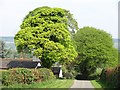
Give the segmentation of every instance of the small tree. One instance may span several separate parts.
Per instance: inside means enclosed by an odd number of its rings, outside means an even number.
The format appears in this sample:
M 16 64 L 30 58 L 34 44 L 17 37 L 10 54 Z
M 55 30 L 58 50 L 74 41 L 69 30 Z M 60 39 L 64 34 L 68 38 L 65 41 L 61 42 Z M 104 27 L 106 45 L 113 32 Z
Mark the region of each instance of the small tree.
M 4 41 L 0 41 L 0 58 L 5 58 L 9 55 L 10 51 L 10 50 L 5 48 L 5 42 Z
M 113 43 L 111 35 L 107 33 L 104 31 L 91 27 L 85 27 L 81 29 L 75 34 L 74 39 L 76 43 L 77 47 L 77 49 L 79 56 L 78 55 L 79 62 L 78 60 L 79 64 L 79 65 L 81 72 L 85 77 L 86 79 L 90 74 L 94 73 L 97 68 L 102 68 L 109 65 L 114 66 L 116 65 L 117 61 L 117 52 L 113 47 Z
M 74 23 L 76 24 L 70 13 L 67 12 L 69 11 L 59 8 L 41 7 L 30 12 L 25 18 L 22 24 L 21 25 L 21 29 L 15 36 L 15 43 L 17 47 L 18 52 L 32 52 L 33 50 L 34 55 L 41 59 L 42 63 L 42 66 L 49 68 L 50 67 L 56 62 L 59 62 L 64 63 L 64 62 L 68 63 L 72 61 L 73 61 L 77 54 L 73 46 L 72 41 L 70 35 L 69 28 L 75 29 L 77 25 L 73 25 Z M 70 23 L 71 22 L 73 23 Z

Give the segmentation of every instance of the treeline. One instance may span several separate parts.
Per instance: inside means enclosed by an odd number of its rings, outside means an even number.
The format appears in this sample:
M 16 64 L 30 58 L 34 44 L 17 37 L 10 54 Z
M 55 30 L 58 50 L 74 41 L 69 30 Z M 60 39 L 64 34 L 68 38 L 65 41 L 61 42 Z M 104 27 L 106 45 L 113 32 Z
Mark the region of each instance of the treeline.
M 5 42 L 1 40 L 0 43 L 0 58 L 5 59 L 10 59 L 23 58 L 32 58 L 32 54 L 28 53 L 27 54 L 23 52 L 22 54 L 22 52 L 20 53 L 17 52 L 17 50 L 13 49 L 7 47 Z

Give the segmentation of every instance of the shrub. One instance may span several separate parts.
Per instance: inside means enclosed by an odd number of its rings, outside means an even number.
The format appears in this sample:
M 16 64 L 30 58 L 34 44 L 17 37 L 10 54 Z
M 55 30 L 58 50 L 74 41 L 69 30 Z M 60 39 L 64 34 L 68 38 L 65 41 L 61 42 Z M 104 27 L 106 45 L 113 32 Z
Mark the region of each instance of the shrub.
M 50 69 L 44 68 L 40 68 L 42 69 L 38 69 L 41 76 L 42 76 L 42 80 L 45 81 L 45 80 L 54 79 L 55 77 L 53 73 Z
M 99 80 L 100 78 L 100 77 L 102 70 L 101 68 L 97 68 L 96 71 L 88 76 L 88 79 L 92 80 L 96 80 L 94 79 Z
M 16 69 L 11 69 L 7 71 L 2 72 L 2 84 L 4 85 L 8 85 L 6 86 L 18 83 L 29 84 L 33 83 L 34 82 L 39 82 L 44 81 L 50 79 L 54 79 L 55 78 L 51 70 L 44 68 L 37 69 L 33 69 L 19 68 L 14 68 Z
M 101 74 L 100 77 L 101 82 L 102 81 L 106 81 L 106 69 L 103 69 Z
M 63 74 L 63 78 L 64 77 L 67 79 L 73 79 L 73 77 L 72 73 L 67 72 Z
M 62 66 L 62 68 L 63 78 L 70 79 L 74 79 L 78 73 L 75 69 L 74 63 L 73 65 L 71 62 L 71 64 L 64 66 Z
M 6 72 L 2 72 L 2 82 L 5 86 L 6 85 L 12 84 L 12 80 L 10 78 L 10 72 L 8 71 L 4 71 Z
M 114 68 L 108 68 L 103 70 L 101 75 L 100 80 L 105 82 L 108 86 L 116 88 L 119 88 L 120 86 L 120 81 L 119 83 L 120 79 L 120 64 L 118 67 Z
M 100 79 L 99 78 L 99 74 L 95 73 L 91 74 L 88 76 L 89 81 L 90 80 Z

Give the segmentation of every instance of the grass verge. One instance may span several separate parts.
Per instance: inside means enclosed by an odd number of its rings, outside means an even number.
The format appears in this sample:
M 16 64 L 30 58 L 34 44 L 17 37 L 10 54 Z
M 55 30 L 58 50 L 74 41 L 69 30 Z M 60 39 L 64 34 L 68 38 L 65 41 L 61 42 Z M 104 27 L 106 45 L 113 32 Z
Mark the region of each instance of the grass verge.
M 72 85 L 74 80 L 70 80 L 66 79 L 62 80 L 63 79 L 54 79 L 56 80 L 51 80 L 43 82 L 30 84 L 29 85 L 25 84 L 17 84 L 9 86 L 2 86 L 2 88 L 70 88 Z
M 105 90 L 101 88 L 111 88 L 110 86 L 106 85 L 107 84 L 103 82 L 98 80 L 92 80 L 91 82 L 94 87 L 96 88 L 100 88 L 102 89 L 100 90 Z
M 102 88 L 101 84 L 99 84 L 96 80 L 92 80 L 91 82 L 94 87 L 97 88 Z

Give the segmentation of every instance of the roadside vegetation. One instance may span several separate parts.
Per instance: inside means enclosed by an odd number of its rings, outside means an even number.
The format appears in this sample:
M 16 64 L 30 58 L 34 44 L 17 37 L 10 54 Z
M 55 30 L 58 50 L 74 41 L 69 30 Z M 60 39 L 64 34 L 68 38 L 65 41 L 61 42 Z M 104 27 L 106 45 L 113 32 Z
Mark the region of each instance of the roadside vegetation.
M 65 80 L 59 79 L 55 79 L 53 80 L 49 80 L 41 82 L 35 83 L 37 82 L 27 85 L 29 84 L 16 84 L 8 86 L 2 86 L 2 88 L 70 88 L 72 85 L 74 80 L 64 79 Z
M 70 79 L 56 79 L 51 70 L 45 68 L 35 69 L 31 69 L 19 68 L 15 68 L 13 69 L 5 70 L 1 70 L 2 74 L 2 78 L 0 78 L 1 82 L 2 80 L 2 84 L 1 88 L 70 88 L 72 85 L 74 80 Z
M 76 61 L 77 61 L 78 68 L 80 72 L 84 79 L 95 79 L 97 74 L 100 75 L 97 73 L 97 69 L 99 69 L 99 70 L 109 66 L 110 67 L 112 66 L 113 67 L 117 65 L 118 59 L 118 53 L 116 49 L 114 48 L 112 39 L 111 35 L 106 32 L 102 30 L 91 27 L 86 27 L 82 28 L 78 31 L 76 33 L 74 37 L 75 42 L 76 44 L 76 48 L 77 46 L 76 50 L 78 53 L 78 57 Z
M 111 88 L 107 85 L 106 84 L 106 83 L 98 80 L 92 80 L 91 82 L 94 87 L 97 88 Z
M 11 69 L 4 71 L 2 71 L 2 80 L 1 80 L 3 85 L 7 86 L 15 84 L 30 84 L 36 82 L 40 82 L 48 80 L 55 79 L 55 77 L 52 72 L 52 71 L 46 68 L 34 69 L 19 68 L 13 68 L 15 69 Z
M 20 27 L 20 29 L 17 33 L 14 38 L 15 43 L 18 54 L 14 51 L 14 58 L 17 57 L 21 58 L 26 57 L 31 58 L 35 56 L 41 60 L 41 62 L 42 68 L 38 69 L 31 69 L 19 68 L 11 69 L 4 71 L 2 71 L 2 82 L 4 86 L 2 87 L 17 88 L 15 87 L 24 88 L 24 87 L 31 88 L 68 88 L 73 84 L 73 80 L 71 79 L 77 79 L 81 80 L 82 79 L 93 80 L 92 82 L 95 87 L 103 88 L 106 87 L 110 86 L 115 88 L 120 86 L 120 83 L 118 83 L 117 78 L 120 77 L 119 66 L 117 68 L 118 62 L 118 50 L 114 47 L 112 37 L 111 35 L 103 30 L 98 29 L 93 27 L 89 27 L 89 26 L 81 28 L 78 28 L 78 24 L 76 20 L 74 19 L 72 14 L 67 10 L 60 8 L 53 8 L 45 6 L 46 7 L 40 7 L 33 10 L 28 13 L 25 17 Z M 62 65 L 63 75 L 63 79 L 56 79 L 53 73 L 53 72 L 49 69 L 57 63 L 58 65 Z M 4 47 L 6 43 L 2 42 L 1 41 L 1 45 L 0 50 L 1 48 L 0 57 L 3 58 L 8 57 L 8 54 L 10 54 L 10 50 L 8 50 Z
M 120 88 L 120 81 L 119 83 L 120 79 L 120 65 L 116 66 L 118 67 L 111 68 L 107 68 L 102 71 L 101 75 L 99 80 L 92 80 L 91 83 L 97 88 Z

